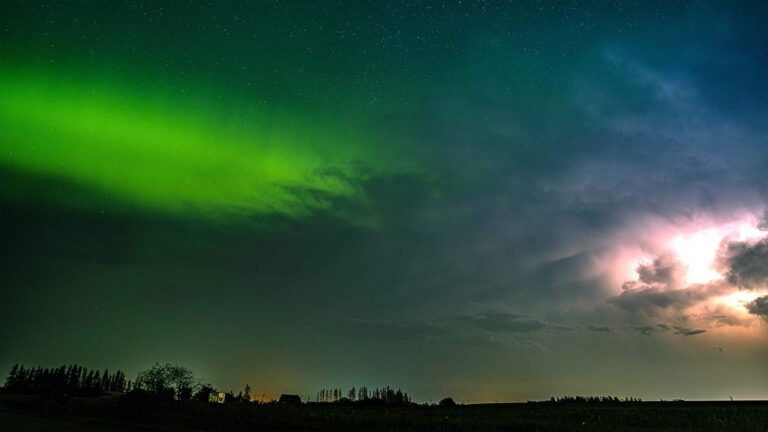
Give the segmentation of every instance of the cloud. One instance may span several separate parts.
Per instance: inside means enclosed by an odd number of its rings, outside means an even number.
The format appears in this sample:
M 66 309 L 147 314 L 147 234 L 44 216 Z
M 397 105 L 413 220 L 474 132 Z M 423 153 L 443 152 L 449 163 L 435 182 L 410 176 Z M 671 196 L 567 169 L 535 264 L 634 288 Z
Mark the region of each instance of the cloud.
M 760 316 L 768 322 L 768 295 L 765 296 L 759 297 L 747 304 L 747 308 L 750 314 Z
M 619 307 L 625 311 L 635 314 L 640 313 L 653 316 L 658 314 L 662 310 L 681 310 L 692 306 L 722 292 L 726 288 L 717 282 L 706 284 L 698 284 L 686 286 L 684 281 L 687 269 L 672 253 L 663 253 L 655 257 L 650 263 L 637 265 L 638 280 L 626 281 L 622 286 L 622 292 L 618 295 L 608 299 L 609 303 Z
M 700 334 L 706 332 L 706 330 L 700 329 L 693 329 L 680 326 L 673 326 L 674 332 L 675 335 L 688 336 L 692 336 Z
M 684 336 L 692 336 L 704 333 L 707 330 L 699 329 L 695 329 L 679 326 L 660 323 L 654 326 L 648 325 L 631 327 L 634 331 L 643 335 L 648 336 L 652 335 L 655 333 L 664 333 L 670 331 L 675 335 Z
M 633 330 L 643 335 L 648 336 L 652 335 L 654 333 L 659 332 L 663 332 L 664 330 L 657 327 L 651 326 L 636 326 L 631 328 L 633 329 Z
M 604 333 L 611 333 L 613 332 L 613 328 L 611 326 L 601 325 L 590 325 L 585 328 L 590 331 Z
M 619 307 L 627 312 L 636 314 L 640 313 L 654 316 L 665 310 L 672 311 L 681 311 L 713 297 L 728 291 L 728 287 L 718 282 L 707 284 L 696 284 L 685 288 L 669 289 L 663 286 L 652 286 L 630 282 L 624 284 L 622 293 L 608 299 L 609 303 Z
M 442 320 L 383 321 L 373 321 L 355 319 L 342 322 L 339 330 L 354 337 L 360 337 L 368 339 L 429 344 L 469 345 L 476 346 L 498 346 L 506 341 L 495 338 L 483 332 L 473 332 L 451 325 L 450 321 Z
M 751 318 L 742 314 L 734 314 L 732 308 L 727 307 L 720 305 L 713 307 L 710 314 L 702 316 L 702 321 L 708 324 L 716 326 L 729 326 L 750 327 L 754 321 Z
M 515 333 L 527 333 L 539 331 L 548 328 L 548 324 L 544 321 L 506 312 L 484 311 L 475 315 L 459 317 L 457 320 L 468 323 L 476 327 L 492 332 L 504 333 L 508 332 Z
M 765 286 L 768 282 L 768 239 L 761 239 L 755 242 L 737 241 L 730 241 L 723 245 L 718 260 L 718 264 L 726 270 L 726 277 L 729 283 L 743 288 L 752 289 Z
M 744 306 L 718 302 L 715 298 L 731 294 L 737 291 L 739 286 L 758 287 L 764 278 L 768 280 L 768 242 L 764 240 L 748 242 L 726 240 L 722 242 L 716 258 L 715 267 L 725 278 L 699 284 L 688 284 L 684 282 L 686 267 L 667 253 L 658 255 L 652 262 L 637 266 L 638 279 L 624 282 L 621 293 L 607 299 L 608 303 L 619 308 L 639 325 L 633 329 L 646 336 L 658 331 L 669 331 L 682 336 L 694 336 L 707 330 L 662 324 L 653 328 L 645 326 L 648 319 L 662 319 L 685 324 L 695 323 L 700 326 L 709 327 L 736 326 L 749 327 L 754 320 L 744 313 Z M 759 304 L 752 307 L 759 309 Z
M 358 319 L 344 320 L 338 323 L 341 331 L 350 336 L 402 342 L 457 345 L 487 346 L 491 347 L 521 345 L 540 347 L 538 343 L 529 338 L 530 334 L 547 330 L 558 331 L 574 331 L 580 328 L 576 326 L 549 322 L 526 316 L 502 311 L 484 310 L 475 314 L 463 315 L 427 320 L 378 321 Z
M 578 325 L 551 322 L 532 317 L 499 310 L 483 310 L 477 313 L 426 320 L 380 321 L 357 319 L 344 320 L 337 322 L 339 331 L 353 337 L 404 342 L 428 343 L 452 345 L 466 345 L 495 347 L 502 346 L 528 346 L 540 348 L 540 344 L 531 338 L 535 335 L 545 331 L 560 332 L 572 332 L 584 330 L 601 333 L 613 333 L 613 328 L 606 325 L 592 325 L 585 327 Z
M 665 253 L 655 258 L 651 263 L 638 265 L 637 270 L 639 280 L 648 284 L 662 284 L 668 286 L 679 286 L 683 282 L 686 272 L 685 268 L 671 253 Z
M 765 209 L 762 214 L 757 226 L 757 228 L 761 230 L 762 231 L 768 231 L 768 209 Z

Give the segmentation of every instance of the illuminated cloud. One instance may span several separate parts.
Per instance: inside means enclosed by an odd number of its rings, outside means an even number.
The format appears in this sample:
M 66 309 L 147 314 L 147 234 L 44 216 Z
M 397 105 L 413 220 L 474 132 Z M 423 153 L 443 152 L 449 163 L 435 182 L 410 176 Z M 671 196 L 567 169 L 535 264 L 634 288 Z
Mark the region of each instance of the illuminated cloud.
M 617 296 L 610 298 L 609 303 L 616 305 L 629 312 L 636 313 L 641 312 L 652 316 L 657 315 L 663 310 L 681 311 L 713 297 L 731 291 L 721 284 L 699 285 L 677 289 L 669 289 L 661 287 L 646 286 L 642 285 L 638 287 L 630 284 L 625 284 L 623 292 Z
M 668 249 L 649 261 L 638 264 L 636 271 L 636 279 L 625 281 L 619 294 L 609 298 L 608 303 L 621 309 L 635 319 L 662 318 L 684 323 L 691 322 L 713 327 L 744 327 L 753 324 L 747 313 L 760 314 L 751 311 L 760 309 L 757 296 L 766 289 L 768 261 L 765 233 L 755 226 L 755 219 L 751 218 L 751 222 L 727 223 L 717 227 L 710 227 L 675 236 Z M 655 327 L 643 326 L 634 329 L 645 336 L 656 331 L 673 331 L 676 335 L 690 336 L 700 334 L 707 330 L 689 328 L 682 325 L 659 324 Z M 743 291 L 744 286 L 758 292 Z
M 677 260 L 676 256 L 670 253 L 667 253 L 657 257 L 650 263 L 645 264 L 643 263 L 639 264 L 636 270 L 640 281 L 649 284 L 661 284 L 670 287 L 675 287 L 681 285 L 684 281 L 686 276 L 687 270 L 681 262 Z

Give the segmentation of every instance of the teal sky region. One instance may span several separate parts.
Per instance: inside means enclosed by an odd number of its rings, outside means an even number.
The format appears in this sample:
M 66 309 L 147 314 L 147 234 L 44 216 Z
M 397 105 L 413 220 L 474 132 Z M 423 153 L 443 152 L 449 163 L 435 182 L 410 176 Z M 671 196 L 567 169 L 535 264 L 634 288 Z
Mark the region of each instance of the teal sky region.
M 119 368 L 132 373 L 157 361 L 184 364 L 223 390 L 250 384 L 256 394 L 314 394 L 318 388 L 395 385 L 424 402 L 450 396 L 463 401 L 521 401 L 567 394 L 611 394 L 656 399 L 767 399 L 768 242 L 765 168 L 768 161 L 768 59 L 766 2 L 563 2 L 63 1 L 11 1 L 0 4 L 0 370 L 15 363 Z

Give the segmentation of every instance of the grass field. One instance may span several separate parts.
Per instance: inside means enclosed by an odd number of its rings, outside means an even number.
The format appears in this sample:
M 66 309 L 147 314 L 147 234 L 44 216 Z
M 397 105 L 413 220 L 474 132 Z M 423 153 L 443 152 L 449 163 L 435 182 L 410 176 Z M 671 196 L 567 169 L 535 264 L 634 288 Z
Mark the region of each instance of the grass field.
M 749 431 L 768 432 L 768 402 L 653 402 L 610 404 L 556 404 L 540 403 L 469 405 L 446 408 L 433 406 L 393 407 L 369 407 L 316 404 L 293 406 L 237 404 L 216 405 L 197 402 L 154 404 L 127 403 L 119 400 L 77 399 L 55 402 L 42 402 L 28 397 L 2 396 L 0 408 L 0 431 L 116 431 L 139 430 L 186 431 L 471 431 Z

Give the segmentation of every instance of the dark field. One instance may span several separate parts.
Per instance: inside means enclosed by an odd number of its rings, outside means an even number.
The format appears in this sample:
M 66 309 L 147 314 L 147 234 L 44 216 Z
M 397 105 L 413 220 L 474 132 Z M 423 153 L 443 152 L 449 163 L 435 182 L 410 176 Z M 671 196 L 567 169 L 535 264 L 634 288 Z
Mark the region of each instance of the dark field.
M 77 399 L 55 402 L 41 402 L 28 397 L 3 396 L 0 408 L 0 431 L 115 431 L 138 430 L 197 431 L 562 431 L 579 430 L 602 431 L 768 431 L 768 402 L 657 402 L 606 404 L 557 404 L 539 403 L 474 405 L 451 407 L 435 407 L 417 406 L 404 408 L 321 405 L 312 404 L 296 406 L 238 404 L 215 405 L 197 402 L 154 404 L 138 404 L 117 400 Z

